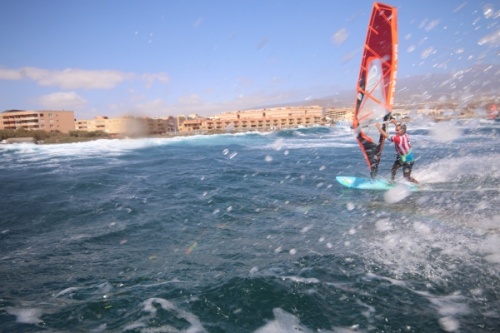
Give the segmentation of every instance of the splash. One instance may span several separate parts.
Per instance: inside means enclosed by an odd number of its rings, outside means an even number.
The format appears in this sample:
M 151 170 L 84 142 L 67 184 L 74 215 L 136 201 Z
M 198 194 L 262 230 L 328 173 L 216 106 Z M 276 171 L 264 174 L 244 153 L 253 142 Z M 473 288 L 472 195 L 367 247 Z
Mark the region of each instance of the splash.
M 16 317 L 16 321 L 20 323 L 31 324 L 38 324 L 43 322 L 40 317 L 43 313 L 42 309 L 36 308 L 8 308 L 7 311 L 9 314 L 17 316 Z
M 150 319 L 153 321 L 159 311 L 165 311 L 171 314 L 177 318 L 186 322 L 191 326 L 186 329 L 182 331 L 170 325 L 165 325 L 159 328 L 154 332 L 183 332 L 190 333 L 188 332 L 207 333 L 197 316 L 191 313 L 181 309 L 177 308 L 174 303 L 162 298 L 150 298 L 143 302 L 143 311 L 150 313 Z M 159 305 L 158 309 L 155 305 Z M 147 332 L 147 329 L 142 331 Z
M 446 122 L 440 122 L 434 127 L 431 132 L 431 136 L 436 142 L 445 143 L 451 142 L 456 140 L 461 137 L 462 131 L 458 128 L 450 123 Z
M 198 243 L 196 241 L 187 249 L 186 249 L 185 253 L 188 254 L 189 254 L 197 247 Z
M 295 316 L 279 308 L 274 308 L 273 312 L 275 319 L 271 321 L 262 327 L 256 330 L 254 333 L 286 333 L 293 332 L 312 333 L 312 331 L 302 325 L 301 324 L 299 319 Z
M 398 184 L 393 188 L 387 191 L 384 195 L 384 200 L 388 203 L 395 203 L 405 199 L 406 198 L 411 194 L 411 191 L 409 187 L 405 184 Z

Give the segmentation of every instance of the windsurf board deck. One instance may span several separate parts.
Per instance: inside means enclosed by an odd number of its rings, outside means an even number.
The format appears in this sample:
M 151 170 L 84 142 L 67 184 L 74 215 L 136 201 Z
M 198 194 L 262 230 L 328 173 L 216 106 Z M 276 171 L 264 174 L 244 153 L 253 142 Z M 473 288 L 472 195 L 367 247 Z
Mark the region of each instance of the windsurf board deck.
M 337 176 L 336 179 L 339 183 L 347 187 L 356 189 L 369 190 L 388 190 L 393 188 L 401 183 L 390 182 L 384 179 L 373 179 L 356 177 L 348 176 Z M 421 185 L 409 183 L 403 183 L 412 191 L 417 191 L 425 189 L 425 187 Z

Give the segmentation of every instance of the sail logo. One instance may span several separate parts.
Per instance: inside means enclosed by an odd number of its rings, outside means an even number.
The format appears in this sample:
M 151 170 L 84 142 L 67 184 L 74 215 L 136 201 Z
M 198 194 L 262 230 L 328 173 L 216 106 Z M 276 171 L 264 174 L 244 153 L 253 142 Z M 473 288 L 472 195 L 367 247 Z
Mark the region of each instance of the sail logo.
M 382 75 L 380 60 L 379 59 L 375 59 L 370 62 L 369 69 L 367 75 L 367 82 L 366 91 L 372 91 L 379 82 L 380 82 Z
M 381 59 L 374 57 L 368 60 L 368 67 L 367 78 L 366 91 L 372 100 L 376 101 L 373 112 L 374 112 L 378 115 L 378 109 L 386 109 L 386 107 L 383 107 L 380 103 L 386 104 L 386 96 L 383 78 L 382 64 Z

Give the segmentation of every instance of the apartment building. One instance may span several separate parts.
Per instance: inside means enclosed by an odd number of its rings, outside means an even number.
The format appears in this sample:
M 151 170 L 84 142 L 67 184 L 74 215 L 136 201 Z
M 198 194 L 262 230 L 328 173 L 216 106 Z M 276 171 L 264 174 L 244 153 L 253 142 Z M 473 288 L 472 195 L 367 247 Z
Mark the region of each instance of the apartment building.
M 326 116 L 330 119 L 332 123 L 339 123 L 337 122 L 345 123 L 352 122 L 353 116 L 353 108 L 328 108 L 326 112 Z
M 87 131 L 91 132 L 96 131 L 105 131 L 106 124 L 105 121 L 109 118 L 100 116 L 96 117 L 92 120 L 76 120 L 75 125 L 75 129 L 81 131 Z
M 138 136 L 171 133 L 176 132 L 176 120 L 174 117 L 162 118 L 137 117 L 127 116 L 125 117 L 111 118 L 104 116 L 98 116 L 91 120 L 76 120 L 76 129 L 83 131 L 102 131 L 111 135 L 118 136 Z
M 206 132 L 229 131 L 233 132 L 255 130 L 274 130 L 288 128 L 308 127 L 316 125 L 325 125 L 328 123 L 325 115 L 327 111 L 324 107 L 312 106 L 310 107 L 284 107 L 232 112 L 223 113 L 210 118 L 186 119 L 179 128 L 180 131 L 185 133 L 194 132 Z
M 147 134 L 147 130 L 148 126 L 146 118 L 127 117 L 111 118 L 104 116 L 98 116 L 91 120 L 76 120 L 76 129 L 83 131 L 101 131 L 111 135 L 123 135 L 127 136 L 130 135 L 134 136 Z
M 16 130 L 20 129 L 31 130 L 43 130 L 49 132 L 58 131 L 62 133 L 68 133 L 71 131 L 75 130 L 75 120 L 73 111 L 60 111 L 44 110 L 40 111 L 32 110 L 8 110 L 0 113 L 0 129 L 5 129 Z
M 171 116 L 166 117 L 168 118 L 147 118 L 147 122 L 148 134 L 157 135 L 168 134 L 172 134 L 177 132 L 177 117 Z

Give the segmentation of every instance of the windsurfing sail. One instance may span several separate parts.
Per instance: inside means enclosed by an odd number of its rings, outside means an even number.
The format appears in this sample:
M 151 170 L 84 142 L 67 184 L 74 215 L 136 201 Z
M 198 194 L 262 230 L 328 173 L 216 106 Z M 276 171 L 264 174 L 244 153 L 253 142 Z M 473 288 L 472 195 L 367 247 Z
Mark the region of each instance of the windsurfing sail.
M 385 139 L 374 125 L 374 123 L 387 121 L 391 115 L 395 90 L 398 54 L 397 15 L 397 8 L 376 2 L 373 6 L 364 47 L 356 93 L 355 111 L 353 115 L 353 127 L 356 137 L 370 169 L 370 174 L 372 178 L 376 177 Z M 386 131 L 386 124 L 381 126 Z

